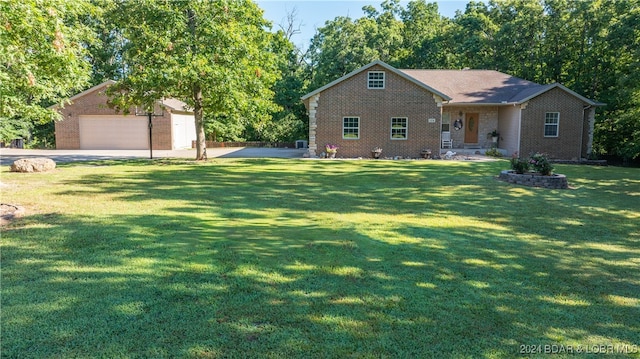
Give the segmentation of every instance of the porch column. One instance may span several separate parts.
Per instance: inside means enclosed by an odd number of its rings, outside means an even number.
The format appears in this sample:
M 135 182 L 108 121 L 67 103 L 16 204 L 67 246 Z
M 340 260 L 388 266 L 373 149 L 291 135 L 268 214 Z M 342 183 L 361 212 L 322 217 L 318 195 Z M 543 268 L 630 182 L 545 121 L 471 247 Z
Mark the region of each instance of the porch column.
M 309 99 L 309 138 L 308 151 L 310 157 L 316 157 L 317 155 L 316 153 L 318 148 L 316 141 L 316 132 L 317 126 L 316 115 L 320 94 L 317 94 Z

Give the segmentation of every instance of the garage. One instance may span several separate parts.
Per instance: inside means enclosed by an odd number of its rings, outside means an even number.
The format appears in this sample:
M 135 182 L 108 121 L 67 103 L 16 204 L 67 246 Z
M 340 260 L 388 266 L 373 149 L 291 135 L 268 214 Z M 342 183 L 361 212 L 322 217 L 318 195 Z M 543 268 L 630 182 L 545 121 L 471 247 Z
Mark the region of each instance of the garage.
M 99 150 L 103 149 L 118 150 L 133 150 L 148 149 L 148 121 L 146 117 L 105 115 L 84 115 L 79 117 L 80 149 L 88 149 Z
M 110 104 L 106 89 L 116 82 L 109 80 L 71 97 L 68 104 L 63 107 L 57 104 L 49 107 L 59 112 L 61 120 L 55 122 L 56 149 L 111 150 L 149 150 L 149 137 L 148 116 L 135 116 L 135 105 L 126 110 L 114 108 Z M 184 102 L 176 99 L 168 98 L 157 103 L 157 108 L 152 117 L 152 142 L 154 150 L 168 150 L 184 148 L 191 148 L 191 143 L 195 138 L 195 121 L 193 113 Z

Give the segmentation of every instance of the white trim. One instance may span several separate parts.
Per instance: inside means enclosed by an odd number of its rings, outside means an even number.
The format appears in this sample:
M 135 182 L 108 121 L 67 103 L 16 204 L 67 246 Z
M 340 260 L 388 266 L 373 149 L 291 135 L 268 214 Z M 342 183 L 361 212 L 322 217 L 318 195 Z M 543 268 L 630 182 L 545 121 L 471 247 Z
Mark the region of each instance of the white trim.
M 543 129 L 543 136 L 546 138 L 555 138 L 559 137 L 559 130 L 560 116 L 560 112 L 555 111 L 553 111 L 545 112 L 544 126 Z M 547 115 L 549 114 L 557 114 L 557 122 L 555 123 L 547 123 Z M 546 130 L 547 126 L 554 126 L 554 124 L 556 129 L 555 131 L 555 135 L 548 135 L 546 134 Z
M 343 116 L 342 119 L 342 139 L 349 140 L 359 140 L 360 138 L 360 133 L 361 129 L 360 122 L 360 117 L 358 116 Z M 344 123 L 345 119 L 357 119 L 357 127 L 348 127 L 352 129 L 355 128 L 357 129 L 357 137 L 353 138 L 354 137 L 345 137 L 345 127 Z
M 517 110 L 518 115 L 517 118 L 517 129 L 516 148 L 518 156 L 519 157 L 523 156 L 522 155 L 521 150 L 521 143 L 522 135 L 521 137 L 522 131 L 522 115 L 523 109 L 521 106 L 521 108 Z
M 440 128 L 440 132 L 450 132 L 451 130 L 452 123 L 451 118 L 451 112 L 441 112 L 441 119 Z M 447 123 L 449 127 L 446 131 L 443 129 L 443 125 L 445 124 L 444 118 L 446 113 L 447 114 L 449 118 L 448 119 L 448 123 Z
M 357 69 L 346 75 L 301 97 L 303 101 L 327 89 L 376 65 L 378 65 L 413 83 L 421 88 L 439 96 L 445 100 L 450 102 L 451 98 L 445 94 L 425 84 L 418 80 L 395 68 L 379 60 L 376 60 L 358 69 Z
M 551 90 L 555 88 L 558 88 L 568 93 L 586 103 L 593 106 L 603 106 L 606 104 L 593 101 L 571 90 L 563 85 L 559 83 L 554 83 L 549 85 L 543 86 L 541 90 L 525 98 L 518 101 L 518 103 L 524 103 Z
M 92 87 L 73 96 L 64 102 L 71 104 L 73 103 L 73 101 L 86 95 L 102 88 L 105 87 L 105 88 L 116 83 L 115 81 L 111 80 L 107 80 L 107 81 Z M 64 106 L 60 104 L 55 104 L 48 107 L 50 109 L 64 108 Z
M 390 122 L 390 139 L 393 140 L 407 140 L 408 138 L 408 117 L 391 117 Z M 393 124 L 393 120 L 396 119 L 404 119 L 405 121 L 405 127 L 400 129 L 404 129 L 405 133 L 405 137 L 403 138 L 394 138 L 393 135 L 393 129 L 394 131 Z
M 367 89 L 380 90 L 381 90 L 385 89 L 386 85 L 386 72 L 384 71 L 368 71 L 367 74 Z M 372 79 L 371 76 L 376 74 L 380 74 L 383 76 L 380 78 L 376 78 Z M 379 82 L 383 83 L 381 87 L 376 86 L 372 86 L 372 83 L 377 83 Z

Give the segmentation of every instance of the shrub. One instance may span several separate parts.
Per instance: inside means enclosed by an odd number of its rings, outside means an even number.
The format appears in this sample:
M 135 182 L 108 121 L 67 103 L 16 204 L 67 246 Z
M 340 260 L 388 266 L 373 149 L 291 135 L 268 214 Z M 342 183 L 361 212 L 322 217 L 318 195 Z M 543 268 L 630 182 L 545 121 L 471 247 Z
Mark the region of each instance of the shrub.
M 530 156 L 529 162 L 533 170 L 547 176 L 552 174 L 553 167 L 549 161 L 547 155 L 539 153 L 535 153 Z
M 503 156 L 501 152 L 496 148 L 492 148 L 488 150 L 485 153 L 486 156 L 495 157 L 499 158 Z
M 515 171 L 516 173 L 521 174 L 526 173 L 529 169 L 529 160 L 518 158 L 520 157 L 514 156 L 511 160 L 511 169 Z

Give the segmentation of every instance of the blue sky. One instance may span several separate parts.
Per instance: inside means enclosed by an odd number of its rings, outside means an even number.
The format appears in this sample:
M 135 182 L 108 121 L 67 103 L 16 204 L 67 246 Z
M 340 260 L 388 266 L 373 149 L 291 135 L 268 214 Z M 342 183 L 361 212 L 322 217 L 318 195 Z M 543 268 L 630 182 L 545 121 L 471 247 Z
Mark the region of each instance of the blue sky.
M 366 5 L 375 5 L 378 9 L 382 0 L 336 1 L 338 0 L 306 1 L 262 0 L 255 0 L 259 7 L 263 9 L 265 18 L 273 22 L 273 29 L 279 29 L 278 24 L 286 24 L 286 17 L 288 13 L 295 9 L 297 13 L 297 22 L 301 24 L 301 33 L 295 36 L 292 40 L 294 44 L 302 48 L 307 48 L 311 39 L 315 33 L 316 29 L 324 26 L 325 22 L 339 16 L 349 16 L 355 19 L 363 16 L 362 7 Z M 440 14 L 447 17 L 453 17 L 456 10 L 464 11 L 468 0 L 448 0 L 444 1 L 437 1 Z M 405 8 L 409 1 L 401 1 L 400 4 Z

